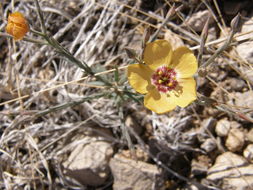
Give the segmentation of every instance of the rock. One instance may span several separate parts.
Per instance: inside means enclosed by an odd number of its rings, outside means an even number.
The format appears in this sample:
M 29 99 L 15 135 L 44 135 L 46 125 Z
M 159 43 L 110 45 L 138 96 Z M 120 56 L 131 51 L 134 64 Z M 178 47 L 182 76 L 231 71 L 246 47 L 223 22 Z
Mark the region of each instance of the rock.
M 249 80 L 251 82 L 253 82 L 253 70 L 251 69 L 245 68 L 243 72 L 245 76 L 245 78 Z
M 164 35 L 164 39 L 169 41 L 172 45 L 173 43 L 173 49 L 175 49 L 181 46 L 184 46 L 184 44 L 183 40 L 179 37 L 178 36 L 178 35 L 174 33 L 170 30 L 166 30 L 165 34 Z
M 80 183 L 84 185 L 98 186 L 104 184 L 110 173 L 109 165 L 108 163 L 113 153 L 112 147 L 110 143 L 103 141 L 97 141 L 97 139 L 88 137 L 86 141 L 91 143 L 87 144 L 79 144 L 72 152 L 67 160 L 63 165 L 66 171 L 65 173 L 67 176 L 76 180 Z
M 245 149 L 243 153 L 244 157 L 249 160 L 253 161 L 253 144 L 249 144 Z
M 205 150 L 206 152 L 210 152 L 214 150 L 215 148 L 216 150 L 217 145 L 214 139 L 210 138 L 206 139 L 205 141 L 201 146 L 201 148 Z
M 135 146 L 134 153 L 134 155 L 132 155 L 132 152 L 129 150 L 123 150 L 121 151 L 121 155 L 126 158 L 130 158 L 129 159 L 133 157 L 134 156 L 134 159 L 138 159 L 136 160 L 145 162 L 148 161 L 149 157 L 148 153 L 142 150 L 139 146 Z
M 230 122 L 226 119 L 228 118 L 224 119 L 218 121 L 216 126 L 215 129 L 217 135 L 221 137 L 223 137 L 227 136 L 230 129 Z
M 113 189 L 116 190 L 141 190 L 154 189 L 161 190 L 163 185 L 163 181 L 160 177 L 160 173 L 157 167 L 157 166 L 145 163 L 145 162 L 136 161 L 117 154 L 110 161 L 110 166 L 114 179 Z
M 238 45 L 237 45 L 236 49 L 238 53 L 242 58 L 246 60 L 251 64 L 253 64 L 253 48 L 252 50 L 253 45 L 253 41 L 249 40 L 247 40 L 247 41 Z M 253 17 L 252 16 L 249 20 L 244 23 L 241 30 L 241 34 L 248 32 L 253 30 L 253 26 L 252 21 Z M 245 39 L 245 40 L 250 38 L 252 37 L 252 33 L 248 33 L 250 34 L 243 35 L 243 36 L 239 38 L 240 40 Z
M 240 151 L 242 148 L 244 144 L 244 134 L 240 129 L 234 128 L 230 130 L 227 138 L 225 144 L 228 149 L 233 152 Z
M 253 106 L 253 91 L 246 91 L 248 92 L 239 93 L 241 92 L 234 93 L 235 97 L 235 105 L 243 107 L 249 107 L 249 108 Z
M 253 128 L 251 128 L 249 132 L 246 134 L 247 140 L 253 143 Z
M 207 156 L 201 155 L 203 156 L 198 157 L 198 160 L 193 159 L 191 165 L 191 171 L 194 176 L 202 175 L 206 175 L 208 170 L 209 160 Z
M 212 180 L 210 181 L 216 182 L 221 181 L 222 183 L 222 189 L 247 190 L 252 189 L 253 181 L 253 165 L 248 163 L 246 159 L 240 156 L 230 152 L 226 152 L 219 156 L 218 156 L 216 160 L 214 165 L 208 170 L 208 174 L 207 179 Z
M 237 168 L 235 167 L 239 167 L 243 166 L 247 164 L 247 160 L 244 158 L 238 155 L 231 152 L 225 152 L 217 157 L 214 165 L 208 170 L 208 174 L 207 178 L 211 180 L 218 180 L 228 176 L 227 175 L 226 171 L 230 173 L 235 171 L 233 170 Z M 228 170 L 232 167 L 232 171 Z
M 246 83 L 241 79 L 235 78 L 231 78 L 227 79 L 224 83 L 224 88 L 228 91 L 241 91 L 246 87 Z
M 197 32 L 201 32 L 202 31 L 207 20 L 210 14 L 208 10 L 203 10 L 205 11 L 200 11 L 195 13 L 188 18 L 190 19 L 187 19 L 185 24 L 190 26 L 191 28 Z M 210 24 L 214 23 L 214 20 L 212 16 L 210 16 L 209 24 L 212 25 Z
M 231 190 L 252 190 L 253 188 L 253 176 L 244 176 L 240 178 L 227 178 L 223 180 L 223 189 L 226 190 L 226 189 Z

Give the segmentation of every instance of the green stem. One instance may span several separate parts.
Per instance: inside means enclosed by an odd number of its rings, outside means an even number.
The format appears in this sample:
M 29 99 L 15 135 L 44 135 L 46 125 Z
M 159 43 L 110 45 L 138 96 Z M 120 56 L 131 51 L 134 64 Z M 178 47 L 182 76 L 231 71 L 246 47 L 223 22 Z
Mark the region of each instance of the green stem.
M 212 63 L 213 63 L 214 59 L 220 55 L 226 48 L 227 50 L 227 48 L 231 42 L 235 33 L 233 30 L 232 30 L 226 42 L 219 48 L 217 50 L 204 64 L 202 64 L 200 68 L 207 67 Z
M 75 106 L 80 104 L 86 101 L 102 97 L 106 94 L 104 93 L 100 93 L 102 94 L 96 94 L 98 95 L 84 97 L 81 99 L 77 101 L 74 101 L 58 105 L 45 110 L 39 112 L 35 114 L 35 117 L 41 117 L 46 115 L 52 112 L 68 108 L 69 107 Z

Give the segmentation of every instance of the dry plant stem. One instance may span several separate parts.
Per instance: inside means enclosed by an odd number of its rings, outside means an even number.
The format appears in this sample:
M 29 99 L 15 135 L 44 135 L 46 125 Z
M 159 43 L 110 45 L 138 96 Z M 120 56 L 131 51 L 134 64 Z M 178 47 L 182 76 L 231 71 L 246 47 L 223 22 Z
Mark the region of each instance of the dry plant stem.
M 226 105 L 224 104 L 220 104 L 222 105 L 217 105 L 216 107 L 217 109 L 227 113 L 231 115 L 233 115 L 245 120 L 249 122 L 253 123 L 253 118 L 251 118 L 242 113 L 238 111 L 234 110 Z
M 219 17 L 221 20 L 223 27 L 225 28 L 226 25 L 223 17 L 221 13 L 221 11 L 217 2 L 217 0 L 213 0 L 215 7 L 218 13 Z
M 204 49 L 205 44 L 207 39 L 208 33 L 208 27 L 210 18 L 209 16 L 206 22 L 203 30 L 201 34 L 200 48 L 199 50 L 198 59 L 197 57 L 199 65 L 203 64 L 202 63 L 202 57 Z
M 56 86 L 41 90 L 37 92 L 34 92 L 38 94 L 41 93 L 46 92 L 50 90 L 51 90 L 64 86 L 77 83 L 78 82 L 82 81 L 88 78 L 86 75 L 85 77 L 72 81 L 66 82 L 62 82 L 63 84 L 56 85 Z M 0 106 L 14 102 L 19 100 L 20 99 L 24 99 L 29 97 L 32 95 L 24 95 L 24 96 L 10 100 L 0 103 Z M 116 70 L 114 69 L 110 69 L 112 70 L 103 71 L 105 72 L 96 73 L 95 76 L 97 76 L 113 72 L 114 71 Z M 124 69 L 128 67 L 127 66 L 123 66 L 118 68 L 120 71 L 120 69 Z M 128 93 L 130 93 L 129 91 Z
M 202 0 L 202 1 L 206 6 L 212 15 L 217 24 L 219 28 L 222 32 L 224 34 L 226 34 L 223 29 L 223 28 L 219 22 L 216 16 L 211 7 L 206 0 Z
M 158 29 L 152 36 L 150 40 L 150 42 L 151 42 L 155 41 L 158 35 L 162 29 L 167 23 L 172 15 L 174 14 L 176 10 L 175 9 L 175 5 L 173 5 L 168 12 L 165 19 L 161 25 Z
M 174 30 L 179 31 L 190 38 L 195 42 L 199 42 L 199 38 L 193 35 L 189 32 L 181 27 L 177 25 L 172 22 L 167 22 L 167 24 L 168 26 L 173 28 Z M 158 21 L 163 21 L 163 19 L 159 17 L 156 17 L 158 16 L 153 14 L 147 13 L 145 12 L 130 6 L 124 4 L 120 2 L 115 2 L 124 5 L 126 7 L 130 8 L 135 11 L 142 14 L 143 15 L 147 16 L 149 18 L 156 19 Z M 131 16 L 121 12 L 120 13 L 121 16 L 125 16 L 131 19 L 139 22 L 141 26 L 142 23 L 143 24 L 153 28 L 157 29 L 160 27 L 157 27 L 157 26 L 147 22 L 145 20 L 141 20 L 137 18 Z M 106 8 L 103 5 L 96 2 L 96 4 L 100 6 Z M 114 11 L 113 9 L 107 8 L 109 10 Z M 166 29 L 161 29 L 164 31 L 166 31 Z M 190 40 L 186 38 L 186 40 L 187 40 L 189 41 Z M 176 9 L 180 9 L 180 6 L 179 8 Z M 191 31 L 193 32 L 192 28 Z

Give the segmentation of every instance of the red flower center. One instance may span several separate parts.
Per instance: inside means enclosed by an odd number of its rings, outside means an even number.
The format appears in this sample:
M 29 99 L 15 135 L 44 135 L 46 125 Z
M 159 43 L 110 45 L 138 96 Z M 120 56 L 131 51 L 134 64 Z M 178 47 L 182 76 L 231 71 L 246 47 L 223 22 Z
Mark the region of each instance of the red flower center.
M 166 66 L 161 66 L 154 72 L 151 78 L 151 81 L 153 85 L 155 85 L 159 92 L 161 92 L 165 93 L 169 91 L 174 90 L 178 84 L 178 80 L 177 82 L 176 77 L 177 74 L 174 69 L 170 68 Z

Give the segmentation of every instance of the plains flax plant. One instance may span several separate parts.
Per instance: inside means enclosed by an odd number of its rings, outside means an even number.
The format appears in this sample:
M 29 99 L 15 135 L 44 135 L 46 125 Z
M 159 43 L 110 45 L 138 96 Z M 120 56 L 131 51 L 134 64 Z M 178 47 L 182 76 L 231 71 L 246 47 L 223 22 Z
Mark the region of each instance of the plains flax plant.
M 231 22 L 231 29 L 232 29 L 227 39 L 223 45 L 215 51 L 215 52 L 205 63 L 200 66 L 199 71 L 201 71 L 203 74 L 204 72 L 203 70 L 213 63 L 213 62 L 215 59 L 217 57 L 225 50 L 228 48 L 232 41 L 234 36 L 238 30 L 240 23 L 240 14 L 236 15 L 238 16 L 235 16 Z
M 202 63 L 202 57 L 205 45 L 207 39 L 208 33 L 209 24 L 210 16 L 209 16 L 204 26 L 203 30 L 201 34 L 201 38 L 199 51 L 197 59 L 200 66 Z
M 185 107 L 187 106 L 197 98 L 196 91 L 196 83 L 193 77 L 197 70 L 198 66 L 197 60 L 192 51 L 188 48 L 184 46 L 180 47 L 173 51 L 171 45 L 168 41 L 164 40 L 156 40 L 156 41 L 148 43 L 146 45 L 143 56 L 143 60 L 145 64 L 135 64 L 129 65 L 127 70 L 128 76 L 128 80 L 131 86 L 138 92 L 145 95 L 144 100 L 144 105 L 149 109 L 159 114 L 165 113 L 173 110 L 176 106 Z
M 87 101 L 97 99 L 106 95 L 107 95 L 107 92 L 103 92 L 105 93 L 99 93 L 91 96 L 87 96 L 80 98 L 82 99 L 76 100 L 69 102 L 54 106 L 42 111 L 37 112 L 34 116 L 35 118 L 44 116 L 52 112 L 54 112 L 58 110 L 65 109 L 69 107 L 72 107 L 78 105 Z

